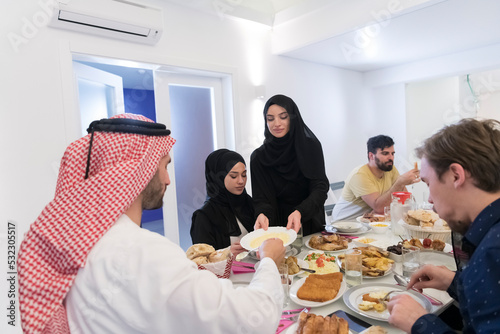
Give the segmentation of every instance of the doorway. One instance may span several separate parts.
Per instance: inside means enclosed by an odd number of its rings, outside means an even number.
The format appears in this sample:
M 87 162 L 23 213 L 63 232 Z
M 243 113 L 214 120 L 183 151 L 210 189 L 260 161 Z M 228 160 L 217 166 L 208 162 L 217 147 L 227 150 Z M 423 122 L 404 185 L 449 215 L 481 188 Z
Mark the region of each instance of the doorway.
M 103 84 L 103 91 L 114 101 L 112 105 L 122 107 L 121 111 L 109 111 L 109 100 L 108 104 L 108 115 L 99 112 L 98 118 L 108 117 L 119 112 L 137 113 L 164 124 L 172 131 L 172 135 L 177 141 L 172 153 L 173 163 L 169 170 L 172 182 L 164 198 L 164 208 L 153 213 L 145 211 L 142 221 L 143 227 L 166 236 L 186 250 L 191 245 L 190 230 L 192 213 L 203 205 L 206 197 L 204 170 L 204 162 L 209 153 L 220 147 L 234 148 L 234 137 L 232 109 L 227 107 L 224 101 L 232 100 L 231 90 L 224 90 L 224 79 L 227 87 L 228 79 L 226 74 L 206 73 L 193 70 L 167 68 L 157 65 L 134 63 L 123 67 L 123 61 L 79 55 L 73 58 L 86 66 L 120 77 L 123 81 L 123 94 L 120 102 L 116 102 L 115 94 L 109 94 L 109 84 Z M 93 101 L 98 98 L 92 94 L 82 94 L 80 84 L 77 84 L 79 100 Z M 82 117 L 80 126 L 83 130 L 89 124 L 84 124 L 87 119 Z M 83 101 L 79 101 L 80 113 L 85 113 L 81 106 Z M 81 65 L 74 61 L 75 68 Z

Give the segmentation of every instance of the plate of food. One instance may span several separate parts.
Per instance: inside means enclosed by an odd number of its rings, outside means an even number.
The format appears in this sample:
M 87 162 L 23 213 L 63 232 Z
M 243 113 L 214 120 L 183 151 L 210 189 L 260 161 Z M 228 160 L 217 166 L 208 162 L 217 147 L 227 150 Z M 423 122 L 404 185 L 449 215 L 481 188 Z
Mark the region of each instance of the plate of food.
M 357 221 L 361 223 L 383 222 L 385 221 L 385 216 L 383 215 L 371 213 L 365 213 L 365 214 L 356 218 L 356 222 Z
M 285 261 L 288 267 L 288 274 L 289 276 L 293 276 L 300 275 L 304 273 L 304 270 L 301 270 L 301 268 L 309 269 L 309 263 L 306 261 L 299 259 L 294 256 L 288 256 Z
M 283 242 L 284 246 L 290 245 L 297 237 L 296 232 L 292 229 L 287 229 L 284 227 L 269 227 L 267 231 L 261 229 L 255 230 L 245 235 L 240 241 L 241 246 L 250 251 L 259 248 L 262 243 L 266 240 L 272 238 L 280 238 Z
M 336 257 L 331 254 L 318 251 L 311 251 L 305 256 L 303 261 L 307 263 L 307 267 L 305 268 L 311 269 L 316 271 L 316 274 L 327 274 L 336 272 L 340 272 L 340 269 L 336 261 Z
M 433 251 L 447 253 L 451 253 L 453 249 L 452 245 L 441 240 L 437 239 L 427 238 L 423 239 L 411 238 L 413 239 L 403 241 L 402 244 L 403 247 L 407 247 L 414 246 L 418 247 L 422 251 Z
M 336 253 L 346 252 L 344 251 L 348 249 L 351 242 L 351 239 L 345 237 L 338 234 L 332 234 L 330 235 L 312 235 L 308 237 L 304 238 L 304 245 L 308 248 L 314 250 L 318 250 Z
M 359 246 L 364 246 L 372 244 L 378 241 L 377 239 L 369 237 L 361 237 L 363 238 L 358 238 L 354 240 L 353 239 L 354 244 L 358 245 Z
M 349 328 L 349 323 L 342 318 L 334 316 L 326 318 L 320 315 L 316 315 L 310 312 L 306 313 L 304 312 L 302 317 L 299 316 L 299 318 L 296 323 L 291 324 L 283 333 L 286 334 L 296 334 L 300 324 L 304 328 L 306 329 L 308 333 L 317 333 L 322 332 L 319 326 L 323 326 L 322 328 L 326 328 L 324 326 L 324 320 L 330 318 L 329 331 L 327 332 L 342 334 L 354 334 Z M 317 317 L 322 317 L 323 321 L 319 322 L 317 320 L 313 320 Z
M 389 296 L 389 298 L 397 294 L 408 294 L 418 302 L 430 313 L 432 309 L 432 305 L 424 296 L 412 290 L 406 290 L 406 288 L 398 285 L 380 283 L 378 284 L 362 284 L 351 288 L 344 293 L 343 299 L 347 307 L 348 307 L 353 311 L 369 318 L 381 321 L 388 321 L 389 313 L 387 309 L 387 300 L 379 300 L 391 291 L 398 290 Z
M 363 270 L 363 277 L 368 279 L 381 277 L 386 276 L 392 273 L 395 261 L 390 258 L 390 253 L 388 252 L 372 246 L 366 247 L 357 247 L 355 248 L 361 250 L 362 254 Z M 339 267 L 343 270 L 344 266 L 344 254 L 342 254 L 337 257 L 337 263 Z
M 362 226 L 358 231 L 354 232 L 350 232 L 346 233 L 342 232 L 342 234 L 347 234 L 352 236 L 359 235 L 366 233 L 372 230 L 371 227 L 366 225 L 367 224 L 362 224 Z M 341 231 L 339 231 L 332 225 L 326 225 L 325 228 L 326 231 L 330 233 L 338 233 Z
M 290 297 L 293 302 L 299 305 L 307 307 L 318 307 L 333 303 L 340 298 L 347 289 L 347 285 L 343 279 L 343 274 L 339 272 L 337 273 L 326 274 L 322 275 L 312 274 L 308 276 L 300 279 L 294 283 L 292 285 L 290 289 Z

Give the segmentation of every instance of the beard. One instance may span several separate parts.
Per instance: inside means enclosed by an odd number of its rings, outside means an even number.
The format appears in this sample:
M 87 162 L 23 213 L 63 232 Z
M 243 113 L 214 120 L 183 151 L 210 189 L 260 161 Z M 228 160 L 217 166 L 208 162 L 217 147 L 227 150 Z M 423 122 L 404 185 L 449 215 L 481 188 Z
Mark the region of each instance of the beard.
M 161 208 L 163 205 L 163 197 L 165 189 L 161 183 L 159 179 L 158 171 L 143 191 L 143 195 L 142 208 L 144 210 L 152 210 Z
M 393 168 L 393 162 L 394 161 L 390 160 L 385 163 L 382 163 L 375 155 L 375 160 L 377 167 L 378 168 L 383 171 L 386 172 L 391 171 Z M 392 164 L 389 164 L 390 163 Z

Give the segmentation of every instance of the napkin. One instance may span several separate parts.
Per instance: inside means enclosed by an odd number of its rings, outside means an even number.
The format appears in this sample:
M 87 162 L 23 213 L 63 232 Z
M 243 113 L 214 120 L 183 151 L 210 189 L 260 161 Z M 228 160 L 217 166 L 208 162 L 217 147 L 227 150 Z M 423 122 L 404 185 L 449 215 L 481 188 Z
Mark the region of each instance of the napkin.
M 290 326 L 297 322 L 295 321 L 297 320 L 291 320 L 292 317 L 296 318 L 300 313 L 302 311 L 308 312 L 310 309 L 310 307 L 302 309 L 286 310 L 283 311 L 281 320 L 276 331 L 276 334 L 280 333 Z
M 276 332 L 276 334 L 280 333 L 296 322 L 297 321 L 293 321 L 286 319 L 281 319 L 277 329 Z
M 254 264 L 250 263 L 237 261 L 233 261 L 233 263 L 232 270 L 234 274 L 252 273 L 255 272 L 255 269 L 245 268 L 248 267 L 254 267 Z M 247 267 L 238 266 L 238 264 L 245 266 Z

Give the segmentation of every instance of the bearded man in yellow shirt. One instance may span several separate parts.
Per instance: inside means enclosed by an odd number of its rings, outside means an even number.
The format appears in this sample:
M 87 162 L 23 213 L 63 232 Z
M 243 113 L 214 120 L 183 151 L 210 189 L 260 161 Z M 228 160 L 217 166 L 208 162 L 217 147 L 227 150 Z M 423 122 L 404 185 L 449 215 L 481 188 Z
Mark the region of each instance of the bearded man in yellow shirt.
M 398 171 L 394 166 L 394 141 L 389 136 L 382 135 L 369 138 L 367 143 L 368 159 L 368 163 L 361 166 L 356 167 L 348 176 L 341 196 L 335 206 L 332 212 L 332 221 L 350 220 L 371 211 L 378 214 L 384 214 L 384 207 L 389 206 L 391 202 L 391 192 L 406 191 L 406 186 L 420 181 L 419 170 L 413 169 L 405 173 L 400 175 Z

